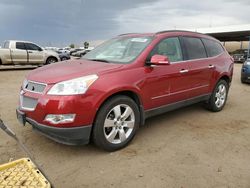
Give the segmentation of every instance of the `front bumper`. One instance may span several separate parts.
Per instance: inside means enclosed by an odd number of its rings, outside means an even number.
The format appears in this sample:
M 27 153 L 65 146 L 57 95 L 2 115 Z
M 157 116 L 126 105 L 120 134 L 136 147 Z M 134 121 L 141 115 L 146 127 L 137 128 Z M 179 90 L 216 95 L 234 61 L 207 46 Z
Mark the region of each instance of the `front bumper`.
M 19 120 L 21 124 L 25 125 L 26 121 L 27 122 L 32 125 L 33 129 L 43 135 L 59 143 L 70 145 L 79 145 L 88 144 L 89 142 L 91 131 L 92 126 L 91 125 L 85 126 L 66 128 L 62 127 L 53 127 L 42 124 L 41 124 L 30 118 L 26 117 L 24 113 L 17 109 L 16 111 L 18 120 Z

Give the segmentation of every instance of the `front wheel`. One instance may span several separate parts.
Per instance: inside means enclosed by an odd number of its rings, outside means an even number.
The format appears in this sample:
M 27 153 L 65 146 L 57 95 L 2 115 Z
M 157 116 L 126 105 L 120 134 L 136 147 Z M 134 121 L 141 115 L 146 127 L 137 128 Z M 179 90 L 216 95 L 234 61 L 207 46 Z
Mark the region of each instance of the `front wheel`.
M 117 96 L 110 99 L 103 105 L 98 113 L 94 124 L 93 133 L 92 137 L 95 144 L 101 148 L 108 151 L 114 151 L 122 148 L 126 146 L 133 138 L 139 125 L 140 119 L 140 115 L 138 107 L 136 103 L 130 98 L 126 96 Z
M 217 112 L 222 110 L 225 105 L 227 98 L 229 87 L 228 83 L 224 80 L 220 80 L 216 85 L 213 92 L 210 97 L 210 98 L 207 103 L 206 106 L 210 111 Z
M 57 59 L 54 57 L 49 57 L 46 61 L 45 65 L 46 63 L 46 65 L 51 64 L 57 62 Z
M 66 57 L 62 57 L 61 60 L 62 61 L 68 60 L 68 58 Z

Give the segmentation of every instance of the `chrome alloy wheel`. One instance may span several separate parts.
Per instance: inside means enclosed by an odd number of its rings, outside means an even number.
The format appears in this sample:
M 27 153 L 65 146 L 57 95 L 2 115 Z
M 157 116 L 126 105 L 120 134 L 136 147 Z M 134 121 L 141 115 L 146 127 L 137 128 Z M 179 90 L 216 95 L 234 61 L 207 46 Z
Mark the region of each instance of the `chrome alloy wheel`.
M 131 107 L 125 104 L 119 104 L 110 110 L 105 119 L 103 129 L 105 137 L 107 141 L 113 144 L 119 144 L 127 140 L 127 139 L 131 134 L 135 126 L 135 116 L 133 111 Z
M 227 90 L 226 86 L 224 84 L 220 84 L 217 89 L 217 91 L 215 95 L 215 105 L 219 108 L 221 108 L 224 104 L 226 100 Z

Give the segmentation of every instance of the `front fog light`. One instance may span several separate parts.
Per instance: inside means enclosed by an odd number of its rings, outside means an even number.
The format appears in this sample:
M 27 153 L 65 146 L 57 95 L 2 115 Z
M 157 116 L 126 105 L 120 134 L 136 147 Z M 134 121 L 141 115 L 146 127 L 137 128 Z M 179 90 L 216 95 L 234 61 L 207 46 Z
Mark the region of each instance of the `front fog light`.
M 75 118 L 75 114 L 49 114 L 45 117 L 45 121 L 49 122 L 53 124 L 68 123 L 69 123 L 73 122 Z

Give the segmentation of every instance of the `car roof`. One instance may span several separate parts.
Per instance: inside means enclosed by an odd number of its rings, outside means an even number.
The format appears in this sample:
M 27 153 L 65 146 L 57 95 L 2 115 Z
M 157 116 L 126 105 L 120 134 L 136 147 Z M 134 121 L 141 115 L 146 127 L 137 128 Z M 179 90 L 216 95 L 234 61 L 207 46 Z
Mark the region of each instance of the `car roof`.
M 121 36 L 133 36 L 137 37 L 144 36 L 170 36 L 174 34 L 178 35 L 179 36 L 189 36 L 194 37 L 205 38 L 215 40 L 219 42 L 217 39 L 211 36 L 204 34 L 196 32 L 183 30 L 163 30 L 165 31 L 161 31 L 154 33 L 127 33 L 119 35 L 119 36 L 123 37 Z
M 35 43 L 30 41 L 16 40 L 7 40 L 5 41 L 13 42 L 17 42 L 30 43 Z

